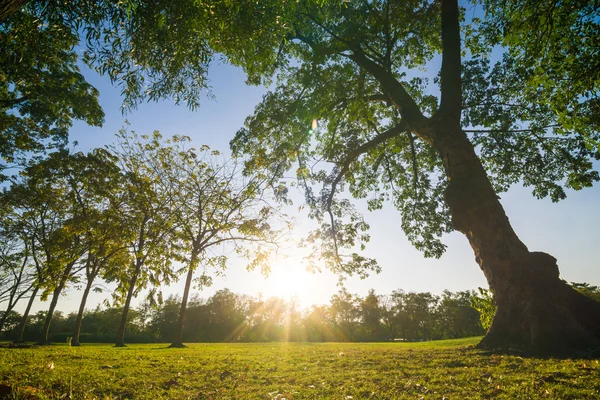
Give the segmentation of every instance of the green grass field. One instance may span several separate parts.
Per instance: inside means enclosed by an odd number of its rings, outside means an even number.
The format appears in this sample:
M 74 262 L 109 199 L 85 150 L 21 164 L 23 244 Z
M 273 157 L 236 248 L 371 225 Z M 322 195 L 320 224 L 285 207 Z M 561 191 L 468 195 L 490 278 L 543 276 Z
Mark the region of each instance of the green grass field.
M 108 345 L 89 345 L 78 348 L 61 345 L 27 349 L 0 348 L 0 382 L 5 398 L 52 399 L 293 399 L 514 399 L 600 399 L 600 367 L 598 359 L 543 359 L 501 355 L 489 355 L 471 348 L 478 338 L 424 343 L 288 343 L 236 344 L 194 344 L 185 349 L 167 349 L 165 345 L 131 345 L 125 348 L 115 348 Z

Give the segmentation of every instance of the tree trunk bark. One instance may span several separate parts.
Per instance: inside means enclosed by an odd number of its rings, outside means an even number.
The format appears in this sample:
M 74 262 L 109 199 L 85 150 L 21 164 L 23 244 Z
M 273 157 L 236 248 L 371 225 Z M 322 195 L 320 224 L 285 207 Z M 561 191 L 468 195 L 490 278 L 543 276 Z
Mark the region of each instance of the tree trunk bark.
M 74 331 L 73 336 L 71 342 L 71 346 L 80 346 L 80 339 L 79 341 L 83 317 L 88 296 L 92 287 L 95 278 L 94 274 L 88 281 L 85 288 L 80 305 L 77 317 Z
M 0 23 L 1 23 L 15 13 L 29 1 L 27 0 L 3 0 L 0 4 Z
M 125 332 L 127 320 L 128 313 L 135 289 L 135 285 L 141 268 L 141 266 L 136 266 L 134 273 L 132 277 L 129 282 L 129 287 L 126 299 L 123 310 L 119 328 L 115 345 L 115 347 L 125 347 L 125 341 L 124 343 L 125 336 Z
M 467 237 L 474 251 L 476 259 L 486 277 L 494 296 L 497 309 L 492 325 L 478 347 L 488 349 L 514 349 L 528 354 L 551 355 L 571 354 L 575 351 L 586 351 L 600 343 L 600 304 L 578 293 L 560 279 L 556 259 L 546 253 L 529 251 L 514 232 L 482 165 L 472 145 L 458 124 L 448 120 L 437 120 L 433 128 L 434 144 L 443 161 L 448 179 L 445 200 L 451 212 L 453 227 Z
M 48 337 L 52 318 L 60 295 L 65 286 L 71 272 L 74 263 L 65 269 L 62 276 L 58 286 L 54 289 L 52 298 L 48 312 L 46 316 L 43 328 L 40 339 L 38 343 L 40 345 L 44 345 L 49 344 Z
M 31 309 L 33 303 L 40 288 L 36 286 L 29 300 L 25 311 L 22 317 L 22 320 L 20 325 L 18 329 L 18 335 L 15 341 L 16 343 L 20 343 L 23 342 L 23 339 L 26 326 L 27 319 Z
M 185 316 L 189 293 L 195 268 L 197 256 L 195 252 L 193 252 L 192 257 L 188 271 L 183 295 L 181 304 L 177 330 L 173 339 L 173 341 L 170 347 L 175 348 L 182 348 L 186 346 L 183 343 L 183 335 Z

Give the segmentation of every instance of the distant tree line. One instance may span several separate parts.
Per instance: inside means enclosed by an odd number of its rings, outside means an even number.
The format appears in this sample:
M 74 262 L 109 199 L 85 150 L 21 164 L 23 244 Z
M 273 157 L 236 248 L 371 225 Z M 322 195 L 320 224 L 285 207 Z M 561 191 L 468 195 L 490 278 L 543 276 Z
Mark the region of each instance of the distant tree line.
M 301 309 L 296 301 L 273 297 L 267 299 L 234 293 L 227 289 L 219 290 L 210 298 L 202 298 L 195 294 L 188 303 L 182 338 L 183 342 L 251 342 L 296 341 L 324 342 L 329 341 L 418 341 L 456 338 L 482 335 L 489 327 L 494 315 L 493 296 L 489 290 L 480 288 L 476 291 L 443 291 L 440 296 L 427 292 L 406 292 L 399 289 L 387 295 L 377 295 L 373 289 L 364 297 L 341 290 L 332 297 L 328 305 L 314 305 L 307 309 Z M 138 307 L 129 309 L 126 334 L 130 343 L 171 342 L 174 335 L 178 335 L 181 297 L 171 296 L 159 304 L 146 300 Z M 123 311 L 122 307 L 103 307 L 99 305 L 94 309 L 84 311 L 81 324 L 80 341 L 86 343 L 113 342 L 119 331 L 119 323 Z M 35 342 L 43 331 L 48 312 L 43 310 L 26 317 L 24 333 L 21 339 L 23 315 L 13 310 L 0 312 L 0 317 L 5 321 L 0 340 L 22 339 Z M 51 342 L 63 342 L 72 337 L 74 327 L 78 322 L 78 313 L 65 314 L 57 310 L 52 316 L 51 330 L 48 337 Z M 600 288 L 586 283 L 570 283 L 574 289 L 589 297 L 600 301 Z
M 427 292 L 419 293 L 397 290 L 388 295 L 377 295 L 373 289 L 363 297 L 342 290 L 332 296 L 329 304 L 300 309 L 296 301 L 273 297 L 266 299 L 233 293 L 226 288 L 205 299 L 194 295 L 188 303 L 183 333 L 183 342 L 214 342 L 327 341 L 382 341 L 401 340 L 416 341 L 475 336 L 484 334 L 478 311 L 472 305 L 475 291 L 443 292 L 440 297 Z M 137 308 L 130 308 L 126 334 L 129 342 L 170 342 L 177 332 L 181 297 L 170 296 L 160 304 L 152 304 L 147 300 Z M 97 307 L 92 310 L 86 310 L 83 315 L 80 337 L 80 342 L 113 342 L 118 330 L 122 309 Z M 51 342 L 65 342 L 72 334 L 77 318 L 77 313 L 65 314 L 56 310 L 52 316 L 52 328 L 48 337 Z M 44 327 L 47 311 L 41 311 L 27 318 L 24 340 L 37 340 Z M 18 337 L 22 315 L 12 310 L 6 319 L 2 340 L 11 340 Z

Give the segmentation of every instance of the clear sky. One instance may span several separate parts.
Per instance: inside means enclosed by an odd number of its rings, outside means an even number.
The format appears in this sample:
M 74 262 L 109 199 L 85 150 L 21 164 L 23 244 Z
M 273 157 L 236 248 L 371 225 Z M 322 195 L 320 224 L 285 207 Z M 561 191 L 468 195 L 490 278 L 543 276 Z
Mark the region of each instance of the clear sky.
M 158 129 L 164 137 L 179 134 L 190 136 L 195 146 L 206 144 L 227 153 L 229 149 L 228 144 L 267 89 L 245 86 L 243 72 L 231 66 L 216 63 L 209 72 L 210 83 L 215 99 L 206 98 L 198 110 L 191 111 L 184 106 L 176 106 L 170 101 L 145 104 L 124 116 L 120 112 L 121 98 L 118 89 L 111 86 L 109 80 L 84 69 L 87 80 L 100 90 L 100 100 L 107 117 L 103 128 L 94 128 L 78 122 L 72 130 L 71 138 L 79 143 L 77 148 L 84 151 L 111 143 L 115 134 L 128 119 L 130 129 L 144 135 Z M 600 188 L 596 187 L 579 192 L 567 191 L 567 199 L 559 203 L 533 198 L 530 189 L 518 186 L 501 195 L 501 201 L 517 233 L 530 250 L 545 251 L 557 258 L 562 278 L 571 281 L 600 284 L 600 213 L 599 208 Z M 400 228 L 400 214 L 389 204 L 384 210 L 367 214 L 366 219 L 371 225 L 371 242 L 366 251 L 367 255 L 378 259 L 383 271 L 364 280 L 350 278 L 345 284 L 350 292 L 365 295 L 371 287 L 379 294 L 386 294 L 397 289 L 408 291 L 428 291 L 438 294 L 445 289 L 453 291 L 488 287 L 465 237 L 457 233 L 448 234 L 444 239 L 449 249 L 440 259 L 426 259 L 410 245 Z M 235 292 L 253 295 L 292 297 L 296 295 L 302 306 L 327 303 L 332 294 L 338 291 L 337 278 L 330 273 L 311 274 L 304 271 L 301 252 L 292 248 L 288 250 L 289 257 L 275 261 L 271 276 L 266 279 L 257 271 L 247 272 L 243 260 L 232 260 L 225 277 L 215 279 L 214 285 L 199 294 L 207 298 L 219 289 L 228 288 Z M 58 309 L 67 312 L 75 311 L 79 304 L 81 293 L 71 287 L 59 302 Z M 164 288 L 164 295 L 182 293 L 183 282 Z M 95 294 L 88 300 L 88 308 L 92 308 L 109 294 Z M 298 214 L 299 220 L 298 232 L 304 232 L 311 227 L 310 222 Z M 47 308 L 48 303 L 37 303 L 33 311 Z M 299 203 L 287 211 L 293 215 Z M 22 311 L 24 304 L 16 309 Z

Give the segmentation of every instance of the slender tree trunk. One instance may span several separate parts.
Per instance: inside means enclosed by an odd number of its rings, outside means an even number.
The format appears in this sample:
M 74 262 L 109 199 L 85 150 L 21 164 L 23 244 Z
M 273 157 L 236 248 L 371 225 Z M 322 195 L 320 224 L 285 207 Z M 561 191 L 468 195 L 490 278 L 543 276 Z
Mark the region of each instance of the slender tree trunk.
M 29 300 L 26 308 L 22 317 L 22 319 L 20 325 L 18 329 L 18 335 L 15 341 L 16 343 L 20 343 L 23 342 L 23 339 L 26 326 L 27 320 L 29 314 L 33 303 L 39 290 L 39 286 L 36 286 Z
M 181 348 L 185 347 L 183 343 L 183 336 L 185 316 L 189 293 L 195 268 L 197 256 L 195 252 L 193 252 L 187 274 L 183 297 L 182 298 L 179 317 L 177 329 L 172 343 L 169 347 L 176 348 Z
M 135 288 L 136 283 L 141 269 L 141 265 L 137 265 L 133 274 L 129 282 L 129 287 L 126 299 L 123 310 L 115 346 L 118 347 L 125 347 L 125 332 L 127 320 L 128 313 Z
M 78 313 L 77 317 L 74 331 L 73 336 L 71 342 L 71 346 L 80 346 L 80 341 L 79 341 L 82 324 L 83 316 L 88 296 L 91 290 L 94 280 L 96 276 L 92 275 L 88 280 L 85 288 L 83 294 Z
M 48 338 L 49 332 L 50 327 L 52 319 L 59 297 L 63 290 L 69 277 L 74 264 L 75 263 L 71 263 L 65 270 L 58 285 L 53 292 L 52 298 L 48 312 L 46 316 L 43 328 L 40 339 L 38 344 L 43 345 L 49 344 Z
M 3 328 L 9 314 L 12 310 L 15 304 L 14 305 L 10 299 L 7 307 L 3 314 L 1 319 L 0 320 L 0 331 L 1 333 Z
M 479 347 L 490 349 L 516 349 L 531 354 L 571 354 L 575 350 L 585 350 L 600 344 L 600 304 L 578 293 L 560 279 L 556 259 L 546 253 L 529 251 L 514 232 L 482 165 L 471 144 L 458 124 L 440 120 L 434 128 L 434 145 L 443 161 L 448 179 L 445 200 L 451 211 L 453 227 L 467 236 L 477 260 L 494 294 L 497 310 L 491 326 Z
M 0 2 L 0 23 L 1 23 L 15 13 L 29 1 L 27 0 L 4 0 Z
M 21 279 L 19 276 L 18 282 L 15 286 L 11 291 L 8 301 L 7 307 L 2 316 L 0 320 L 0 331 L 1 333 L 9 313 L 13 310 L 14 307 L 23 295 L 24 295 L 25 291 L 17 295 L 17 291 L 21 281 Z M 27 290 L 31 289 L 30 286 Z

